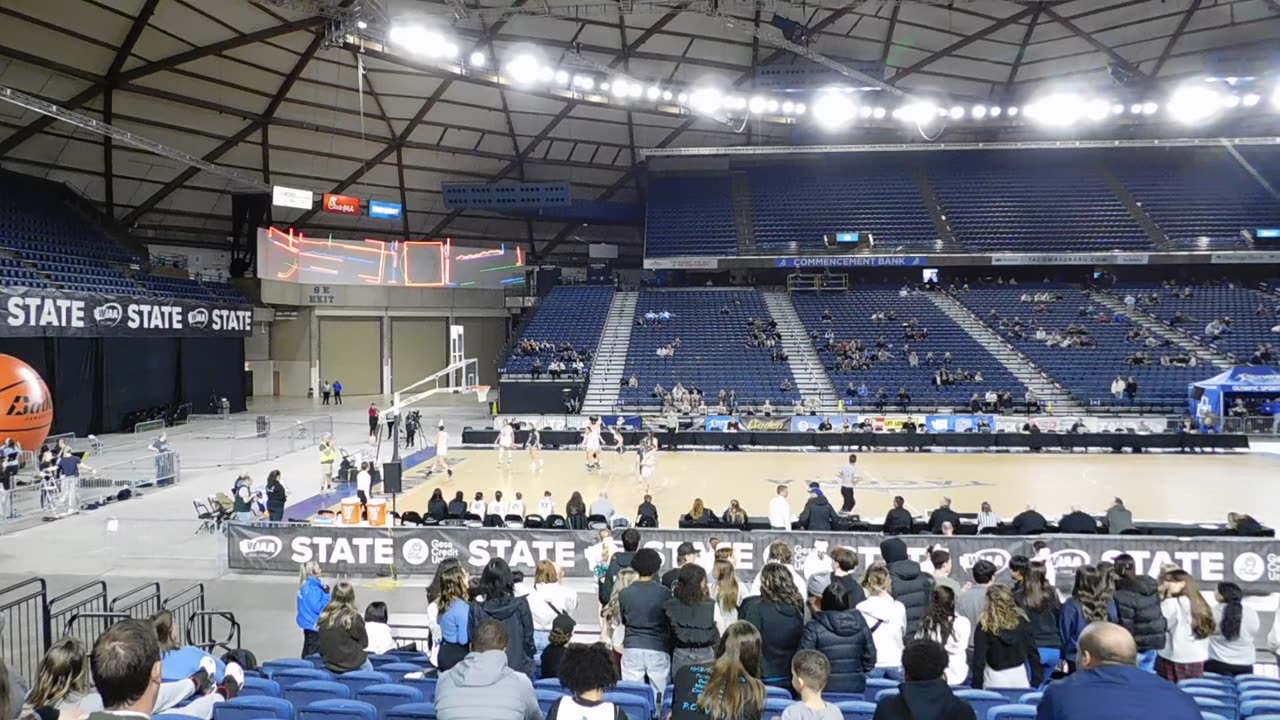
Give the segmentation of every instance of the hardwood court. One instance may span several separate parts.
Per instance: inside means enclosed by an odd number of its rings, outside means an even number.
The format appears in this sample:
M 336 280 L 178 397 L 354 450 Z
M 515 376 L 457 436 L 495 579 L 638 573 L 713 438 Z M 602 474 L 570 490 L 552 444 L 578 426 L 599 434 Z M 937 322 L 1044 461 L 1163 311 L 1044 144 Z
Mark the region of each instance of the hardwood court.
M 1078 505 L 1087 512 L 1101 513 L 1116 496 L 1122 497 L 1138 519 L 1224 522 L 1227 512 L 1247 512 L 1268 523 L 1277 520 L 1269 515 L 1280 503 L 1280 459 L 1266 455 L 959 454 L 882 452 L 858 454 L 857 512 L 878 521 L 889 509 L 893 495 L 902 495 L 913 510 L 928 512 L 946 495 L 959 512 L 976 512 L 981 502 L 988 501 L 999 516 L 1010 518 L 1032 503 L 1051 520 Z M 835 474 L 846 458 L 838 452 L 662 452 L 649 489 L 660 512 L 660 523 L 672 528 L 698 497 L 714 512 L 720 513 L 736 498 L 751 516 L 764 516 L 779 483 L 789 483 L 793 513 L 803 508 L 807 482 L 818 480 L 837 508 L 840 500 Z M 495 490 L 502 490 L 507 501 L 522 491 L 528 512 L 534 512 L 543 491 L 550 490 L 560 512 L 573 490 L 581 492 L 588 506 L 603 489 L 619 513 L 631 517 L 646 490 L 636 470 L 636 453 L 603 453 L 603 470 L 586 471 L 582 451 L 543 451 L 544 466 L 539 470 L 532 468 L 527 452 L 515 452 L 510 467 L 498 468 L 496 450 L 451 450 L 449 456 L 455 470 L 453 478 L 435 476 L 399 498 L 399 508 L 423 511 L 433 488 L 443 488 L 447 500 L 459 489 L 469 502 L 478 490 L 490 501 Z

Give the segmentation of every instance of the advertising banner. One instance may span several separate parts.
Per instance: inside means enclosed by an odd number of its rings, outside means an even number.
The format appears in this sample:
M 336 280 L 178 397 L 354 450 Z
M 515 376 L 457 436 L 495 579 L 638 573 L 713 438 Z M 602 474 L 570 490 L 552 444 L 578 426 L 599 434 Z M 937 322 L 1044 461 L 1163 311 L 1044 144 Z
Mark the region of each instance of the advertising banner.
M 644 269 L 651 270 L 714 270 L 718 268 L 718 259 L 714 257 L 677 257 L 673 258 L 644 258 Z
M 400 204 L 369 199 L 368 204 L 368 212 L 370 217 L 381 219 L 400 219 L 404 210 Z
M 860 421 L 859 415 L 819 415 L 815 416 L 806 415 L 802 416 L 795 416 L 790 419 L 790 432 L 805 432 L 816 431 L 824 418 L 829 422 L 833 430 L 839 430 L 847 419 L 850 427 L 856 427 Z
M 273 189 L 273 205 L 298 209 L 309 210 L 313 207 L 313 193 L 309 190 L 276 185 Z
M 981 421 L 985 421 L 985 427 L 989 429 L 996 429 L 995 415 L 928 415 L 925 420 L 926 431 L 935 433 L 944 432 L 966 432 L 977 431 Z
M 245 337 L 251 335 L 253 315 L 252 306 L 170 298 L 144 298 L 66 291 L 0 287 L 0 337 Z
M 600 417 L 604 426 L 608 426 L 625 428 L 629 430 L 642 430 L 644 421 L 642 417 L 638 415 L 605 415 Z
M 827 256 L 781 257 L 775 258 L 774 266 L 785 268 L 843 268 L 866 267 L 921 267 L 927 264 L 928 258 L 924 256 L 883 256 L 867 255 L 865 256 Z
M 334 213 L 348 215 L 361 215 L 361 207 L 360 200 L 355 197 L 329 193 L 323 195 L 323 211 L 327 213 Z
M 1011 254 L 996 254 L 991 256 L 991 265 L 1144 265 L 1149 263 L 1149 255 L 1142 253 L 1096 253 L 1090 254 L 1074 253 Z
M 316 560 L 327 575 L 385 575 L 393 566 L 397 574 L 430 576 L 441 561 L 455 556 L 475 575 L 494 557 L 500 557 L 531 578 L 538 560 L 554 561 L 568 577 L 594 577 L 591 558 L 599 558 L 599 534 L 593 531 L 537 530 L 497 528 L 346 528 L 331 526 L 230 524 L 227 532 L 229 568 L 236 571 L 296 573 L 300 564 Z M 1207 586 L 1220 581 L 1238 582 L 1248 593 L 1280 591 L 1280 542 L 1270 538 L 1181 538 L 1126 535 L 1104 536 L 925 536 L 902 536 L 911 558 L 927 567 L 926 548 L 942 544 L 954 557 L 952 576 L 961 583 L 969 581 L 969 571 L 979 558 L 994 562 L 1006 582 L 1008 562 L 1013 555 L 1032 555 L 1032 541 L 1047 540 L 1061 589 L 1069 589 L 1076 568 L 1127 553 L 1135 558 L 1138 573 L 1155 575 L 1164 564 L 1177 564 Z M 704 530 L 642 530 L 642 545 L 659 551 L 666 567 L 673 567 L 678 546 L 687 541 L 705 551 L 712 535 L 734 549 L 734 561 L 742 578 L 755 578 L 772 542 L 782 540 L 793 546 L 797 571 L 820 542 L 857 551 L 862 568 L 879 559 L 881 534 L 857 532 L 818 533 L 769 531 L 743 532 L 720 528 Z

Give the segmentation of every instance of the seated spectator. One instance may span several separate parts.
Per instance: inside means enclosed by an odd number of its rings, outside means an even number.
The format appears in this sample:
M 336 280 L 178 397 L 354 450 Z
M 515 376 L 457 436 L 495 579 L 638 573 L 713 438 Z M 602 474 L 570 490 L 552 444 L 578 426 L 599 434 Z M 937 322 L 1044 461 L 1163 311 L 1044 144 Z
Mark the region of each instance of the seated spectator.
M 1098 524 L 1095 518 L 1081 510 L 1080 506 L 1072 506 L 1071 512 L 1063 516 L 1058 523 L 1059 532 L 1073 534 L 1096 534 L 1098 530 Z
M 427 516 L 439 520 L 443 520 L 449 515 L 448 505 L 444 500 L 441 488 L 436 488 L 432 493 L 427 505 Z
M 706 508 L 701 498 L 695 498 L 694 502 L 689 512 L 682 519 L 683 522 L 691 524 L 708 526 L 716 524 L 717 520 L 713 512 Z
M 553 623 L 547 647 L 543 650 L 540 660 L 539 678 L 554 678 L 558 677 L 568 645 L 572 640 L 576 623 L 570 614 L 562 614 L 557 616 Z M 610 666 L 616 670 L 613 653 L 606 648 L 609 653 Z
M 448 503 L 447 508 L 448 515 L 453 517 L 462 518 L 469 510 L 462 491 L 457 491 L 453 499 Z
M 334 673 L 343 673 L 361 670 L 373 670 L 365 649 L 369 642 L 363 618 L 357 609 L 354 587 L 348 581 L 341 581 L 335 586 L 329 603 L 321 614 L 318 623 L 318 650 L 326 669 Z
M 1036 510 L 1034 505 L 1028 504 L 1026 510 L 1014 517 L 1010 524 L 1014 534 L 1023 535 L 1042 534 L 1047 530 L 1048 526 L 1047 520 Z
M 1255 537 L 1264 534 L 1264 528 L 1258 521 L 1248 514 L 1240 514 L 1232 512 L 1228 514 L 1228 524 L 1233 534 L 1238 536 Z
M 365 627 L 368 638 L 366 651 L 371 654 L 386 654 L 398 648 L 387 623 L 389 615 L 386 603 L 381 601 L 370 602 L 366 609 L 364 615 Z
M 934 588 L 929 606 L 917 629 L 916 638 L 933 640 L 946 648 L 949 660 L 945 676 L 949 685 L 962 685 L 967 678 L 969 670 L 967 656 L 972 633 L 972 626 L 966 617 L 956 612 L 956 594 L 950 587 L 940 586 Z
M 665 601 L 664 607 L 667 623 L 671 629 L 672 649 L 671 670 L 677 673 L 685 666 L 696 664 L 711 664 L 715 658 L 715 648 L 720 636 L 715 620 L 715 605 L 708 595 L 707 573 L 698 563 L 690 563 L 681 567 L 672 589 L 672 597 Z
M 941 531 L 941 526 L 943 522 L 950 522 L 955 527 L 960 525 L 960 515 L 951 508 L 951 499 L 943 496 L 941 505 L 930 514 L 928 522 L 929 531 L 938 535 Z
M 910 512 L 904 508 L 905 501 L 902 496 L 894 496 L 893 501 L 893 507 L 887 514 L 884 523 L 883 532 L 890 535 L 912 532 L 913 520 Z
M 762 717 L 766 694 L 765 686 L 761 680 L 760 660 L 762 656 L 761 637 L 754 627 L 745 621 L 732 624 L 719 640 L 714 664 L 698 664 L 686 666 L 676 673 L 674 680 L 671 720 L 755 720 Z
M 603 643 L 576 644 L 565 651 L 559 675 L 561 686 L 571 694 L 562 696 L 552 704 L 547 715 L 547 720 L 628 720 L 625 711 L 612 703 L 604 700 L 605 692 L 615 687 L 620 678 L 609 650 Z
M 839 708 L 823 699 L 822 693 L 829 683 L 832 671 L 831 664 L 827 657 L 820 652 L 812 650 L 802 650 L 795 654 L 791 664 L 794 690 L 798 693 L 800 700 L 784 709 L 781 717 L 785 720 L 840 720 L 843 716 Z
M 150 717 L 156 710 L 162 675 L 159 644 L 153 626 L 144 620 L 127 620 L 114 624 L 95 641 L 90 658 L 90 667 L 94 686 L 100 698 L 105 714 Z M 103 718 L 104 713 L 90 717 Z
M 438 720 L 543 720 L 531 680 L 526 674 L 515 671 L 508 666 L 508 630 L 502 622 L 487 621 L 477 624 L 472 635 L 472 651 L 451 669 L 440 674 L 435 691 L 434 701 Z
M 867 599 L 856 606 L 870 629 L 875 646 L 876 669 L 891 669 L 901 667 L 903 643 L 907 625 L 907 613 L 904 604 L 891 596 L 892 582 L 887 565 L 879 561 L 868 568 L 863 584 Z
M 161 651 L 162 677 L 163 682 L 175 682 L 190 678 L 211 662 L 215 668 L 210 672 L 210 678 L 214 684 L 222 683 L 227 666 L 202 649 L 192 646 L 184 646 L 177 640 L 172 613 L 166 610 L 162 610 L 151 618 Z
M 942 645 L 931 640 L 914 640 L 902 651 L 902 663 L 904 679 L 897 694 L 887 696 L 877 704 L 872 720 L 977 720 L 975 711 L 971 705 L 955 696 L 944 675 L 949 666 L 949 657 Z
M 980 506 L 980 511 L 977 516 L 977 532 L 980 534 L 985 530 L 989 528 L 993 529 L 998 527 L 1000 523 L 999 518 L 995 515 L 989 502 L 983 501 Z
M 1017 604 L 1010 590 L 1002 585 L 991 585 L 986 592 L 987 604 L 980 619 L 975 636 L 972 686 L 977 689 L 992 688 L 1023 688 L 1038 687 L 1043 676 L 1040 656 L 1031 633 L 1031 629 L 1025 613 Z M 1031 683 L 1028 682 L 1028 664 L 1031 672 Z
M 865 691 L 867 674 L 876 667 L 876 646 L 864 615 L 859 612 L 850 612 L 849 596 L 841 583 L 830 583 L 822 593 L 821 609 L 805 627 L 800 642 L 801 650 L 818 650 L 831 661 L 832 676 L 829 686 L 832 692 L 859 693 Z
M 1037 717 L 1041 720 L 1075 720 L 1082 717 L 1097 720 L 1129 720 L 1142 717 L 1159 718 L 1163 720 L 1199 720 L 1202 712 L 1193 697 L 1178 687 L 1136 667 L 1137 651 L 1133 637 L 1123 627 L 1107 622 L 1093 622 L 1079 636 L 1079 667 L 1069 678 L 1049 684 L 1038 706 Z
M 646 519 L 650 527 L 658 527 L 658 512 L 656 506 L 652 501 L 652 496 L 648 494 L 643 496 L 642 502 L 637 508 L 637 525 L 641 525 L 642 519 Z
M 611 520 L 615 513 L 614 507 L 609 500 L 605 490 L 601 490 L 598 495 L 597 499 L 591 504 L 589 514 L 592 515 L 600 515 L 606 518 L 606 520 Z
M 1106 521 L 1107 529 L 1109 534 L 1120 534 L 1127 530 L 1130 530 L 1134 528 L 1132 513 L 1126 508 L 1122 500 L 1118 496 L 1113 500 L 1113 505 L 1106 511 Z
M 777 562 L 767 562 L 761 571 L 758 584 L 758 594 L 744 600 L 739 610 L 739 617 L 755 626 L 763 639 L 763 679 L 767 685 L 787 688 L 792 683 L 791 658 L 799 647 L 804 625 L 804 596 L 797 591 L 793 575 L 789 568 Z

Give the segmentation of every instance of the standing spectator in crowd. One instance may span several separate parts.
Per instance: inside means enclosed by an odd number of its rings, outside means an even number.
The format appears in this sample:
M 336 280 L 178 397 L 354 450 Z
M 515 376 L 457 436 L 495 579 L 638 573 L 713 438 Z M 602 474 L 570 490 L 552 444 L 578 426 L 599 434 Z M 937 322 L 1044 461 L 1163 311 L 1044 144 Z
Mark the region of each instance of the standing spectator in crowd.
M 555 620 L 562 615 L 572 615 L 576 609 L 578 601 L 578 593 L 562 584 L 562 575 L 560 569 L 554 562 L 545 559 L 538 562 L 535 571 L 535 580 L 534 589 L 527 597 L 534 628 L 535 663 L 540 662 L 541 656 L 548 644 Z
M 438 720 L 543 720 L 532 683 L 528 675 L 514 670 L 508 666 L 509 654 L 508 628 L 501 622 L 487 621 L 475 626 L 472 637 L 472 651 L 451 669 L 440 674 L 435 691 L 434 701 Z
M 340 581 L 335 587 L 329 602 L 320 616 L 317 624 L 319 653 L 326 669 L 333 673 L 344 673 L 359 670 L 373 670 L 365 650 L 368 640 L 363 618 L 357 608 L 354 588 L 348 581 Z
M 1114 596 L 1120 625 L 1131 634 L 1137 648 L 1139 668 L 1154 672 L 1156 660 L 1156 652 L 1165 646 L 1167 623 L 1162 611 L 1158 584 L 1153 578 L 1137 573 L 1135 559 L 1126 553 L 1114 557 L 1115 592 Z
M 247 474 L 241 474 L 236 480 L 233 486 L 232 498 L 233 502 L 233 516 L 236 521 L 243 523 L 248 523 L 254 520 L 252 481 Z
M 1067 679 L 1051 683 L 1046 690 L 1037 708 L 1037 720 L 1132 720 L 1136 718 L 1158 718 L 1162 720 L 1200 720 L 1201 712 L 1193 697 L 1177 687 L 1135 667 L 1137 652 L 1133 638 L 1123 627 L 1105 622 L 1093 622 L 1079 637 L 1079 669 Z
M 1110 385 L 1110 391 L 1116 401 L 1118 402 L 1123 398 L 1125 391 L 1126 383 L 1123 377 L 1119 375 L 1117 375 Z
M 786 485 L 778 485 L 774 499 L 770 499 L 768 514 L 771 529 L 791 530 L 792 516 L 788 498 L 789 490 Z
M 998 527 L 1000 523 L 999 518 L 995 515 L 989 502 L 981 502 L 980 511 L 977 516 L 977 533 L 981 534 L 989 528 L 994 529 Z
M 1016 601 L 1027 617 L 1033 642 L 1038 650 L 1041 666 L 1052 672 L 1061 657 L 1061 644 L 1060 629 L 1061 607 L 1057 592 L 1046 579 L 1044 562 L 1031 561 L 1028 565 L 1023 581 L 1012 590 Z
M 943 496 L 941 505 L 930 514 L 928 521 L 929 532 L 936 534 L 941 534 L 941 527 L 944 522 L 950 522 L 953 528 L 960 526 L 960 515 L 951 508 L 951 499 Z
M 791 658 L 798 648 L 804 626 L 804 597 L 797 592 L 791 572 L 779 563 L 769 562 L 762 569 L 759 580 L 759 594 L 745 599 L 740 609 L 740 617 L 754 626 L 761 635 L 763 642 L 763 679 L 767 685 L 787 688 L 791 683 Z
M 334 380 L 332 383 L 332 388 L 334 396 L 334 402 L 337 406 L 342 404 L 342 396 L 343 388 L 342 383 L 338 380 Z
M 1106 522 L 1109 534 L 1121 534 L 1134 528 L 1132 513 L 1126 508 L 1121 498 L 1115 497 L 1112 505 L 1106 512 Z
M 90 658 L 90 665 L 94 686 L 102 701 L 104 712 L 88 716 L 96 720 L 103 720 L 112 716 L 141 716 L 148 719 L 155 710 L 161 685 L 161 665 L 159 644 L 153 629 L 145 620 L 130 619 L 114 624 L 95 640 Z M 13 710 L 9 707 L 5 707 L 6 719 Z
M 877 670 L 887 670 L 901 667 L 901 658 L 907 623 L 907 611 L 903 603 L 895 599 L 891 594 L 892 580 L 889 570 L 882 562 L 876 562 L 868 568 L 864 581 L 867 599 L 857 605 L 856 609 L 862 614 L 870 630 L 875 646 Z
M 571 694 L 561 697 L 552 704 L 547 715 L 547 720 L 628 720 L 625 712 L 613 703 L 604 699 L 605 692 L 616 686 L 619 676 L 607 647 L 601 643 L 588 644 L 577 644 L 565 650 L 559 676 L 561 686 Z
M 14 488 L 14 479 L 19 473 L 22 450 L 21 445 L 11 438 L 5 438 L 3 445 L 0 449 L 0 485 L 6 492 Z
M 557 678 L 568 646 L 572 640 L 576 623 L 570 615 L 565 614 L 557 616 L 553 623 L 548 645 L 541 655 L 539 669 L 539 677 L 544 679 L 549 678 Z M 603 642 L 599 644 L 606 649 L 608 663 L 616 676 L 617 670 L 617 662 L 612 652 Z
M 849 612 L 852 608 L 843 585 L 832 583 L 823 591 L 820 610 L 804 628 L 800 644 L 801 650 L 817 650 L 827 657 L 832 666 L 832 676 L 828 686 L 832 692 L 859 693 L 865 691 L 867 674 L 876 667 L 876 647 L 864 615 L 859 612 Z
M 696 664 L 708 664 L 714 660 L 715 653 L 714 649 L 721 635 L 716 626 L 714 602 L 708 597 L 706 572 L 698 563 L 690 563 L 681 567 L 670 597 L 664 604 L 666 621 L 670 628 L 673 645 L 670 671 L 677 672 L 684 666 Z
M 987 603 L 975 634 L 972 686 L 977 689 L 992 688 L 1027 688 L 1040 685 L 1043 675 L 1040 657 L 1034 642 L 1026 616 L 1007 587 L 996 584 L 987 589 Z M 1031 684 L 1026 674 L 1030 665 Z
M 972 633 L 972 627 L 967 618 L 957 613 L 955 605 L 955 594 L 950 587 L 940 586 L 934 588 L 930 605 L 918 628 L 916 637 L 937 642 L 945 648 L 949 659 L 945 676 L 949 685 L 962 685 L 968 677 L 968 664 L 967 655 Z
M 778 540 L 770 544 L 767 552 L 766 563 L 777 563 L 785 567 L 791 576 L 798 595 L 803 598 L 806 594 L 806 580 L 794 566 L 794 552 L 792 546 L 784 540 Z M 763 574 L 763 567 L 750 588 L 752 593 L 759 593 Z
M 995 564 L 985 559 L 978 559 L 971 568 L 972 584 L 967 586 L 956 598 L 956 612 L 968 620 L 971 630 L 968 646 L 973 648 L 973 636 L 986 605 L 986 592 L 992 581 L 997 571 Z
M 667 647 L 669 627 L 665 609 L 666 602 L 672 597 L 672 592 L 653 579 L 661 566 L 661 556 L 653 549 L 645 548 L 635 552 L 630 566 L 637 574 L 637 579 L 621 593 L 619 602 L 621 622 L 625 628 L 621 666 L 622 679 L 631 682 L 643 682 L 647 679 L 654 692 L 656 706 L 660 706 L 663 691 L 671 674 L 671 660 Z
M 762 652 L 760 635 L 750 623 L 738 622 L 731 626 L 719 640 L 714 664 L 697 664 L 684 667 L 675 676 L 671 720 L 756 720 L 762 717 L 766 694 L 765 686 L 761 680 L 761 661 Z
M 905 499 L 901 496 L 895 496 L 892 501 L 893 507 L 887 512 L 883 527 L 883 533 L 893 535 L 912 532 L 913 520 L 910 511 L 905 509 Z
M 602 608 L 601 615 L 601 639 L 608 644 L 615 654 L 615 664 L 620 665 L 624 647 L 625 627 L 622 622 L 621 601 L 621 593 L 636 581 L 638 574 L 630 568 L 626 568 L 619 573 L 609 604 Z
M 1048 524 L 1046 518 L 1036 510 L 1034 505 L 1029 504 L 1023 512 L 1014 517 L 1010 524 L 1015 535 L 1032 535 L 1044 533 L 1048 528 Z
M 1256 656 L 1255 641 L 1260 628 L 1260 619 L 1256 610 L 1243 604 L 1243 592 L 1236 583 L 1222 582 L 1217 585 L 1216 599 L 1218 603 L 1212 610 L 1216 629 L 1209 639 L 1208 661 L 1205 665 L 1205 671 L 1222 675 L 1235 676 L 1253 673 Z
M 820 489 L 814 489 L 810 500 L 798 518 L 798 524 L 802 529 L 810 531 L 821 531 L 828 532 L 834 529 L 838 516 L 834 508 L 828 501 Z
M 435 597 L 428 607 L 428 618 L 434 606 L 440 631 L 436 655 L 433 661 L 441 672 L 450 669 L 467 655 L 470 644 L 470 631 L 469 578 L 465 569 L 455 558 L 441 562 L 434 580 Z M 428 596 L 432 596 L 432 588 L 428 588 Z
M 932 577 L 935 586 L 945 586 L 952 590 L 953 594 L 958 594 L 962 591 L 959 583 L 950 576 L 952 569 L 952 561 L 950 552 L 938 546 L 933 546 L 929 552 L 929 561 L 933 569 Z
M 468 633 L 474 645 L 477 626 L 488 621 L 500 622 L 507 629 L 507 666 L 512 670 L 532 676 L 536 649 L 533 636 L 533 621 L 527 597 L 516 597 L 514 591 L 515 581 L 507 562 L 500 558 L 492 558 L 484 568 L 477 586 L 476 600 L 470 603 Z
M 269 522 L 282 522 L 287 499 L 287 490 L 280 480 L 281 474 L 279 470 L 271 470 L 268 476 L 266 487 L 266 504 Z
M 1201 594 L 1194 578 L 1182 569 L 1172 569 L 1162 574 L 1160 593 L 1164 599 L 1159 606 L 1167 625 L 1165 645 L 1157 654 L 1156 673 L 1173 683 L 1203 677 L 1205 664 L 1209 655 L 1209 638 L 1215 631 L 1214 615 Z
M 1062 606 L 1059 627 L 1062 659 L 1066 661 L 1068 672 L 1075 672 L 1078 664 L 1078 642 L 1083 632 L 1091 623 L 1115 622 L 1118 616 L 1113 594 L 1106 575 L 1094 566 L 1083 566 L 1077 570 L 1071 595 Z
M 613 593 L 613 586 L 618 574 L 621 570 L 630 566 L 639 548 L 641 537 L 640 532 L 633 528 L 627 528 L 621 535 L 623 551 L 612 555 L 609 561 L 605 574 L 601 577 L 598 598 L 602 607 L 608 603 Z
M 881 555 L 892 579 L 891 593 L 894 599 L 900 601 L 906 609 L 907 620 L 905 632 L 907 636 L 914 636 L 919 620 L 924 614 L 930 599 L 934 582 L 932 577 L 922 572 L 919 564 L 909 559 L 905 543 L 900 538 L 888 538 L 880 543 Z
M 899 693 L 888 696 L 878 703 L 872 720 L 977 720 L 975 711 L 970 704 L 956 697 L 944 676 L 949 666 L 949 657 L 942 645 L 930 640 L 914 640 L 902 652 L 904 680 L 899 686 Z
M 856 606 L 866 599 L 865 593 L 855 574 L 859 562 L 857 553 L 846 547 L 836 547 L 830 552 L 831 570 L 831 583 L 843 585 L 849 600 L 850 607 Z
M 699 550 L 692 543 L 684 542 L 678 546 L 676 553 L 677 566 L 664 573 L 661 578 L 661 583 L 669 589 L 672 589 L 682 567 L 697 560 L 700 554 Z
M 321 567 L 318 562 L 312 561 L 300 566 L 299 588 L 296 600 L 297 611 L 296 623 L 303 632 L 304 640 L 300 657 L 305 658 L 319 652 L 317 625 L 320 615 L 330 601 L 330 590 L 323 584 Z
M 803 650 L 795 654 L 792 660 L 793 687 L 801 700 L 786 707 L 781 716 L 784 720 L 840 720 L 843 716 L 839 708 L 823 700 L 822 693 L 829 683 L 832 670 L 830 660 L 820 652 L 812 650 Z
M 717 558 L 714 563 L 710 589 L 710 595 L 715 607 L 715 622 L 717 630 L 717 636 L 739 619 L 739 608 L 740 600 L 745 597 L 745 589 L 737 577 L 735 567 L 731 559 L 721 559 Z
M 368 417 L 369 435 L 375 437 L 376 437 L 380 413 L 375 403 L 370 403 L 368 410 Z
M 368 654 L 386 654 L 398 648 L 388 624 L 389 614 L 386 602 L 376 601 L 367 605 L 364 614 L 365 627 L 368 638 L 368 643 L 365 649 Z
M 852 511 L 856 504 L 854 493 L 856 481 L 856 468 L 857 458 L 856 454 L 850 454 L 846 465 L 842 466 L 837 473 L 837 478 L 840 484 L 840 490 L 842 498 L 841 513 L 848 513 Z

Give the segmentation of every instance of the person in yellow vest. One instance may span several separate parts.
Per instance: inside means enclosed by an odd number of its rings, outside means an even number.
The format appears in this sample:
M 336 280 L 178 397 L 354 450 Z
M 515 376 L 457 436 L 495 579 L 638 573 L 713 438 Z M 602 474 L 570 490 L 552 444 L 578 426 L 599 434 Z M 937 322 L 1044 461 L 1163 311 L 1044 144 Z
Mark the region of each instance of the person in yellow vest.
M 321 493 L 329 493 L 333 488 L 333 476 L 335 463 L 337 459 L 337 452 L 330 435 L 326 433 L 323 437 L 319 446 L 322 484 Z

